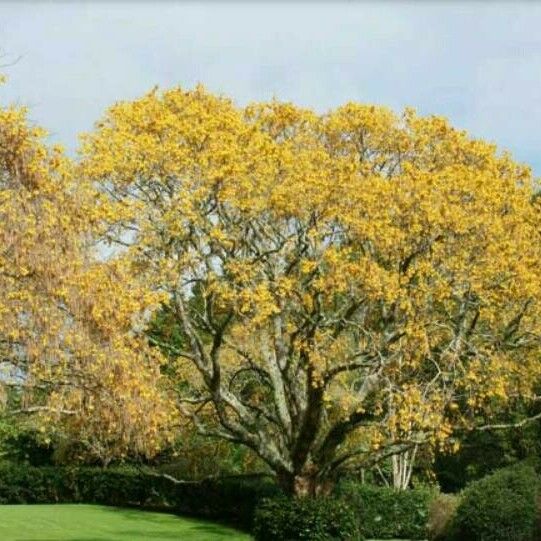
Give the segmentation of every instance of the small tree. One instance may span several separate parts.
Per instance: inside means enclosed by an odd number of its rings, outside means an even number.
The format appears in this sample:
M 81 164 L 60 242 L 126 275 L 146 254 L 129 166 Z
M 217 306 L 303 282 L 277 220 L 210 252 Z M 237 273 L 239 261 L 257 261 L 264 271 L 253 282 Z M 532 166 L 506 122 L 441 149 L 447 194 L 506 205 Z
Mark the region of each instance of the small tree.
M 539 206 L 532 198 L 534 188 L 529 171 L 482 141 L 472 140 L 439 117 L 418 118 L 410 109 L 398 117 L 385 108 L 348 104 L 324 116 L 277 101 L 239 109 L 230 102 L 199 89 L 152 92 L 137 101 L 117 103 L 85 140 L 80 175 L 97 183 L 106 197 L 95 210 L 107 226 L 107 239 L 122 247 L 110 257 L 129 262 L 131 271 L 123 276 L 164 295 L 186 340 L 182 347 L 170 346 L 177 363 L 167 376 L 179 393 L 178 407 L 205 434 L 247 445 L 273 469 L 286 490 L 299 495 L 322 492 L 334 474 L 343 467 L 366 466 L 393 454 L 446 440 L 456 425 L 471 425 L 475 412 L 485 411 L 517 394 L 529 397 L 538 372 L 541 245 L 539 241 Z

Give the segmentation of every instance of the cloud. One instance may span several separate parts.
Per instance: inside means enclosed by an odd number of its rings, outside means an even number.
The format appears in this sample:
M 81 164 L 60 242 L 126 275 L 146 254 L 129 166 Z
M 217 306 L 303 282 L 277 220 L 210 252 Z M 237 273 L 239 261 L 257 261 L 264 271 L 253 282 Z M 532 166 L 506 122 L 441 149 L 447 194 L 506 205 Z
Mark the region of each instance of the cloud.
M 538 31 L 541 21 L 541 5 L 514 3 L 403 2 L 253 3 L 208 2 L 197 3 L 122 2 L 36 3 L 1 4 L 0 9 L 0 47 L 12 56 L 25 55 L 16 66 L 8 69 L 10 83 L 0 91 L 1 99 L 30 104 L 33 118 L 52 130 L 54 138 L 74 150 L 77 132 L 89 129 L 105 108 L 116 100 L 134 98 L 157 84 L 165 87 L 177 84 L 190 87 L 201 81 L 214 91 L 230 95 L 240 103 L 277 97 L 323 111 L 349 100 L 385 104 L 398 109 L 410 104 L 424 113 L 444 114 L 455 124 L 511 150 L 518 159 L 534 164 L 540 175 L 541 117 L 541 41 Z

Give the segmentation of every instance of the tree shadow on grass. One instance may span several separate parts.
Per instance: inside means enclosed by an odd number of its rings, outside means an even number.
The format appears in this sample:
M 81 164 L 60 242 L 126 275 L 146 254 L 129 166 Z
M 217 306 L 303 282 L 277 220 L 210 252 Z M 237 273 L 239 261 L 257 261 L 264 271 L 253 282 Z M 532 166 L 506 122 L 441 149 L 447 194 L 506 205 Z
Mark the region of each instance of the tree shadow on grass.
M 113 511 L 132 521 L 143 521 L 147 523 L 152 523 L 169 527 L 175 527 L 175 521 L 178 521 L 178 526 L 182 534 L 199 533 L 213 534 L 215 538 L 225 538 L 235 534 L 242 535 L 242 532 L 236 530 L 232 525 L 225 522 L 212 521 L 210 522 L 203 518 L 184 516 L 174 514 L 170 512 L 147 512 L 143 510 L 118 507 L 106 508 Z M 178 536 L 179 532 L 169 534 L 167 531 L 164 535 L 174 535 Z M 153 533 L 144 532 L 146 535 L 154 537 Z M 132 530 L 129 534 L 134 535 Z M 167 536 L 163 539 L 169 539 Z M 178 540 L 178 537 L 173 538 Z
M 208 541 L 222 539 L 231 538 L 233 532 L 229 531 L 225 531 L 221 528 L 216 527 L 212 525 L 203 525 L 194 525 L 187 529 L 181 529 L 177 532 L 144 531 L 144 534 L 136 530 L 127 530 L 118 532 L 118 539 L 114 541 L 132 540 L 138 535 L 147 539 L 153 539 L 167 541 L 171 540 L 178 541 L 185 536 L 190 538 Z M 91 540 L 74 540 L 72 541 L 92 541 Z
M 189 529 L 181 529 L 177 532 L 149 531 L 147 530 L 142 531 L 138 530 L 124 530 L 116 532 L 110 537 L 82 537 L 76 536 L 63 538 L 63 541 L 128 541 L 139 538 L 140 539 L 166 541 L 178 541 L 187 535 L 196 539 L 195 535 L 199 534 L 201 540 L 207 541 L 231 538 L 231 532 L 227 532 L 220 528 L 212 525 L 198 524 L 192 524 Z M 30 539 L 18 538 L 12 541 L 59 541 L 55 538 L 34 538 Z

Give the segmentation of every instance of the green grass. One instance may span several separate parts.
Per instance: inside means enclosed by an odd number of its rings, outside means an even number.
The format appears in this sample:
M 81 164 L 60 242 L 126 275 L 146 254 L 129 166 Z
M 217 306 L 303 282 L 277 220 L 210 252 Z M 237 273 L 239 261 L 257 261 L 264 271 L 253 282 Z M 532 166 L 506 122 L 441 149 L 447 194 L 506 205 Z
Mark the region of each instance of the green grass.
M 168 514 L 156 513 L 128 509 L 90 505 L 70 505 L 0 505 L 0 540 L 5 541 L 212 541 L 226 540 L 239 541 L 249 541 L 249 536 L 218 524 L 192 519 L 183 518 Z

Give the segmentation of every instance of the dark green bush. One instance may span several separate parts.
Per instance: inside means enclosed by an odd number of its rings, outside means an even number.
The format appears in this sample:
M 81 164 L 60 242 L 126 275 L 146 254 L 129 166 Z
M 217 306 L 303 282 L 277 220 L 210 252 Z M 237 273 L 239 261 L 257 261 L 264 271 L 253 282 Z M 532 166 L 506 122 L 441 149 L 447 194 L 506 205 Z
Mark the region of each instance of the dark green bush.
M 404 491 L 397 491 L 390 488 L 365 485 L 349 481 L 340 484 L 337 491 L 339 497 L 347 501 L 355 513 L 358 526 L 362 534 L 367 538 L 388 539 L 404 538 L 409 539 L 427 539 L 427 526 L 430 503 L 435 493 L 428 489 L 412 489 Z
M 469 485 L 464 491 L 454 519 L 454 537 L 458 539 L 468 539 L 482 541 L 528 541 L 533 538 L 537 514 L 536 503 L 538 491 L 538 478 L 534 468 L 528 465 L 521 464 L 500 470 L 484 478 Z
M 298 540 L 315 541 L 355 541 L 362 539 L 358 531 L 355 516 L 352 509 L 344 502 L 340 500 L 327 498 L 313 498 L 293 499 L 281 497 L 272 499 L 264 499 L 255 511 L 253 534 L 257 541 L 294 541 Z
M 13 503 L 42 503 L 63 501 L 62 495 L 65 493 L 65 480 L 61 474 L 53 468 L 46 467 L 40 468 L 8 463 L 2 463 L 0 466 L 0 504 Z
M 85 467 L 81 468 L 57 467 L 52 466 L 36 467 L 14 463 L 5 462 L 0 464 L 0 503 L 40 503 L 63 502 L 78 502 L 99 503 L 113 505 L 127 505 L 144 503 L 149 497 L 149 487 L 145 486 L 144 480 L 136 470 L 122 469 L 115 469 L 105 470 L 98 468 Z

